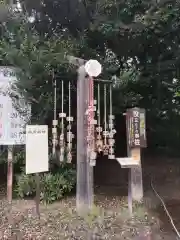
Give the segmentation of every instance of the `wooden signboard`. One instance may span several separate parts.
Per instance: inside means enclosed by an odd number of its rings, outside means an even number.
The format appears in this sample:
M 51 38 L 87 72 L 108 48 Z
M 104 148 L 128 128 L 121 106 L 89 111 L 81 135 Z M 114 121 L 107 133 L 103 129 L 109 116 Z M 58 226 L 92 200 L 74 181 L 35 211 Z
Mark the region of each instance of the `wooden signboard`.
M 143 148 L 147 147 L 146 135 L 145 118 L 145 111 L 144 109 L 136 108 L 131 108 L 133 109 L 128 109 L 126 113 L 127 131 L 127 143 L 130 149 L 131 148 Z

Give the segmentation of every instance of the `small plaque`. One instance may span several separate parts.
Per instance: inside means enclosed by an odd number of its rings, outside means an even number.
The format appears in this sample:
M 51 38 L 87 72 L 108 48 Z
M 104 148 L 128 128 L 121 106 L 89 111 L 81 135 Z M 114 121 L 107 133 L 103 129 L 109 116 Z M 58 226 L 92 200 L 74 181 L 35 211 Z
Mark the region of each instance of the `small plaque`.
M 68 117 L 65 119 L 69 122 L 72 122 L 73 121 L 73 117 Z
M 97 110 L 96 106 L 93 106 L 93 111 L 95 112 Z
M 72 148 L 72 143 L 69 143 L 68 141 L 67 147 L 70 151 Z
M 102 133 L 102 127 L 98 127 L 97 126 L 96 131 L 100 133 L 101 131 Z
M 107 131 L 103 131 L 103 136 L 108 136 L 109 134 L 109 132 Z
M 59 118 L 65 118 L 66 117 L 66 113 L 59 113 Z
M 110 125 L 109 123 L 109 127 L 111 130 L 114 126 L 115 125 L 111 123 Z
M 115 118 L 115 116 L 113 115 L 109 115 L 109 119 L 114 120 Z
M 108 141 L 109 145 L 112 146 L 115 144 L 115 140 L 111 138 L 109 138 Z
M 64 161 L 64 155 L 60 155 L 60 159 L 59 157 L 61 163 L 62 162 Z
M 71 163 L 72 161 L 72 154 L 69 152 L 67 155 L 67 163 Z
M 108 155 L 109 154 L 107 150 L 104 150 L 103 153 L 104 155 Z
M 61 134 L 60 136 L 60 140 L 64 140 L 64 134 Z
M 69 125 L 67 125 L 67 129 L 69 132 L 72 128 L 72 127 L 69 123 Z
M 108 145 L 104 145 L 103 147 L 103 151 L 104 155 L 108 155 L 109 153 L 109 146 Z
M 73 135 L 71 131 L 69 131 L 68 130 L 67 135 L 68 142 L 70 140 L 71 142 L 73 137 L 71 136 Z
M 97 140 L 101 140 L 102 139 L 101 135 L 98 135 L 96 136 Z
M 61 155 L 64 155 L 64 150 L 65 150 L 63 146 L 61 149 L 60 147 L 60 151 Z
M 94 137 L 90 135 L 91 136 L 87 136 L 87 141 L 91 141 L 95 138 Z
M 90 160 L 90 166 L 94 167 L 95 165 L 96 167 L 96 160 L 94 159 L 92 160 Z
M 97 124 L 97 120 L 93 119 L 90 121 L 90 124 L 95 125 Z
M 60 147 L 63 147 L 64 146 L 64 142 L 65 141 L 61 140 L 59 142 Z
M 109 153 L 112 154 L 114 154 L 114 148 L 110 147 L 109 149 Z
M 97 155 L 96 152 L 92 151 L 90 153 L 90 160 L 92 160 L 96 159 Z
M 54 127 L 52 129 L 52 134 L 57 134 L 57 129 L 58 128 Z
M 102 147 L 98 146 L 97 147 L 98 154 L 99 153 L 103 151 Z
M 114 129 L 112 129 L 112 133 L 115 134 L 116 134 L 116 130 Z
M 108 155 L 108 159 L 115 159 L 115 155 Z
M 58 124 L 58 120 L 53 120 L 52 124 L 53 126 L 57 126 Z
M 98 104 L 97 103 L 97 100 L 94 100 L 94 105 Z
M 114 138 L 114 135 L 111 131 L 109 134 L 109 138 L 112 139 Z
M 101 140 L 97 140 L 96 143 L 96 145 L 102 147 L 103 145 L 103 141 Z
M 87 110 L 89 109 L 86 109 L 85 114 L 87 116 L 89 111 Z

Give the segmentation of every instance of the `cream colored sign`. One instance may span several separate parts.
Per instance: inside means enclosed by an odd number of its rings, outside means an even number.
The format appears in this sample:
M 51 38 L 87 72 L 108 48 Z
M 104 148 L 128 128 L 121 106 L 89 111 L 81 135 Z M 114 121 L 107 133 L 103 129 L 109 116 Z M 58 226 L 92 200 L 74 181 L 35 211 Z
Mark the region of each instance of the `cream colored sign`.
M 26 128 L 26 174 L 45 172 L 49 170 L 49 166 L 48 147 L 48 126 L 46 125 L 27 125 Z

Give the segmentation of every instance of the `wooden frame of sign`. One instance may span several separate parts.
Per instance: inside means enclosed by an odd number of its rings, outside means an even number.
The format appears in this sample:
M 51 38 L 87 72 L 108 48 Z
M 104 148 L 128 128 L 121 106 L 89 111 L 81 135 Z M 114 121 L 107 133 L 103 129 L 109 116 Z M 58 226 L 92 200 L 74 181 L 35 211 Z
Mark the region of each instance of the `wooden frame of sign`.
M 146 137 L 145 116 L 145 109 L 133 108 L 132 109 L 128 109 L 125 115 L 126 115 L 126 122 L 127 144 L 127 153 L 128 157 L 126 158 L 117 158 L 117 160 L 123 169 L 124 168 L 129 168 L 128 187 L 128 204 L 130 212 L 131 215 L 132 213 L 132 204 L 133 200 L 140 202 L 143 198 L 143 184 L 142 177 L 141 156 L 141 148 L 145 148 L 147 145 Z

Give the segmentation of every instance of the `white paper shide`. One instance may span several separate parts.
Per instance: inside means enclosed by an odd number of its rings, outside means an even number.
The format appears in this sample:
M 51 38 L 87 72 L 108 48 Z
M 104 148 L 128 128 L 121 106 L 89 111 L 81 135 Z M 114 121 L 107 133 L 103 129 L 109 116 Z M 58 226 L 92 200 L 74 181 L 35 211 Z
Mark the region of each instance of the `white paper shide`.
M 26 174 L 45 172 L 49 170 L 49 166 L 48 147 L 48 126 L 46 125 L 27 125 L 26 128 Z

